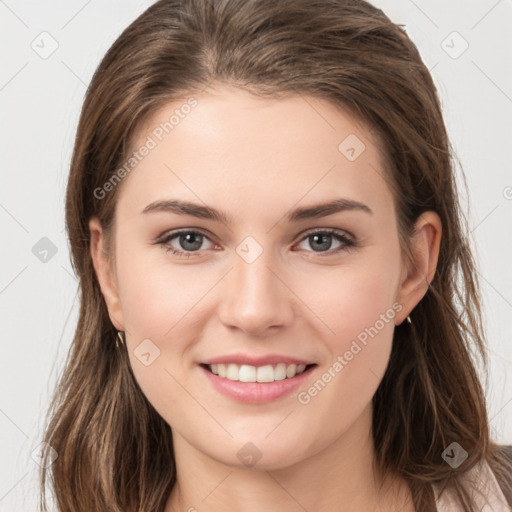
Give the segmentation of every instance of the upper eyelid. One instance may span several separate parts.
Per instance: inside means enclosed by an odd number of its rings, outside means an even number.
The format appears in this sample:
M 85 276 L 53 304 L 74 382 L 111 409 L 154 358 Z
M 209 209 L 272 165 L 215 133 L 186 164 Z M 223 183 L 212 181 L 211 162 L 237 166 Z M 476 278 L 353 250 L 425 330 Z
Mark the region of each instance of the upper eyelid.
M 174 238 L 181 234 L 192 233 L 199 234 L 207 238 L 212 242 L 215 241 L 211 239 L 211 235 L 201 229 L 197 228 L 184 228 L 177 230 L 166 232 L 162 235 L 158 237 L 157 242 L 165 242 Z

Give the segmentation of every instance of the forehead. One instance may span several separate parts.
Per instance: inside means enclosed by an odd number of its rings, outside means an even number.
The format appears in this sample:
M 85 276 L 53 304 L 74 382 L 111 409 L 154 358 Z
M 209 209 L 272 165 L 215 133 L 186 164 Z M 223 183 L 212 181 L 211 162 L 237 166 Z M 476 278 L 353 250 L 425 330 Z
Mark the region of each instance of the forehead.
M 211 90 L 172 101 L 158 110 L 141 125 L 131 145 L 131 152 L 144 153 L 122 183 L 123 191 L 120 198 L 141 211 L 150 201 L 176 195 L 192 200 L 218 201 L 221 207 L 228 197 L 233 205 L 249 210 L 251 205 L 255 213 L 263 214 L 262 207 L 277 204 L 287 207 L 304 199 L 305 203 L 331 196 L 350 195 L 354 200 L 391 201 L 390 191 L 385 181 L 379 141 L 369 127 L 347 112 L 327 101 L 309 96 L 296 95 L 279 98 L 261 98 L 239 89 L 225 87 Z

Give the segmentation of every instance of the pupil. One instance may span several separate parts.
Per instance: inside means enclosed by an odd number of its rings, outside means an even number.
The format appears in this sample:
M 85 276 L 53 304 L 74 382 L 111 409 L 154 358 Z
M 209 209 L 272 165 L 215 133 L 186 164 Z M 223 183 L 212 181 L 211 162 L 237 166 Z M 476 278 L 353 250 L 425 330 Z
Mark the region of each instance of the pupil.
M 193 251 L 199 249 L 202 244 L 202 235 L 193 233 L 189 233 L 180 236 L 180 244 L 184 249 Z M 187 244 L 191 244 L 191 246 L 187 246 Z
M 316 244 L 319 240 L 323 240 L 320 242 L 320 246 L 319 248 L 323 250 L 327 250 L 331 247 L 332 243 L 331 235 L 325 234 L 316 234 L 312 235 L 313 238 Z

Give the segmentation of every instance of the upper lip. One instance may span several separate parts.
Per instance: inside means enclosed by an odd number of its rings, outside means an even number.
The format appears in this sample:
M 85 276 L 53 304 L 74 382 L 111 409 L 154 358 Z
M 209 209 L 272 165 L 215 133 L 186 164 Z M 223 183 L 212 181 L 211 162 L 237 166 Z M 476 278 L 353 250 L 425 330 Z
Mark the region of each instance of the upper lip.
M 216 364 L 229 364 L 248 365 L 258 367 L 268 365 L 276 365 L 280 363 L 301 365 L 300 364 L 308 365 L 313 364 L 313 362 L 283 355 L 275 354 L 270 354 L 259 356 L 252 356 L 245 354 L 232 354 L 228 355 L 220 356 L 203 361 L 203 364 L 209 365 Z

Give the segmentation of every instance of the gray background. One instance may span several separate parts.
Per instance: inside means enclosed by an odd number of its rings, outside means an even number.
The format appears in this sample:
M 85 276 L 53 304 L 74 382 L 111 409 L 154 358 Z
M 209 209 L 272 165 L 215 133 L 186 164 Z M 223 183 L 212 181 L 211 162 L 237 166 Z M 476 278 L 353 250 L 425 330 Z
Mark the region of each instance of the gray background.
M 77 305 L 77 284 L 71 269 L 67 242 L 64 231 L 64 191 L 76 125 L 86 87 L 99 60 L 123 29 L 152 2 L 148 1 L 50 0 L 44 2 L 0 0 L 0 49 L 1 159 L 0 220 L 2 239 L 0 283 L 1 340 L 0 375 L 0 512 L 37 510 L 37 464 L 31 454 L 40 443 L 42 419 L 73 334 Z M 512 246 L 510 242 L 512 198 L 511 153 L 512 113 L 512 80 L 510 69 L 512 46 L 512 2 L 508 0 L 457 1 L 381 0 L 373 2 L 397 23 L 401 23 L 417 45 L 441 95 L 447 127 L 467 177 L 470 198 L 463 197 L 463 204 L 469 208 L 469 218 L 483 286 L 485 317 L 490 354 L 490 376 L 486 385 L 493 437 L 501 443 L 512 443 L 512 320 Z

